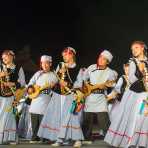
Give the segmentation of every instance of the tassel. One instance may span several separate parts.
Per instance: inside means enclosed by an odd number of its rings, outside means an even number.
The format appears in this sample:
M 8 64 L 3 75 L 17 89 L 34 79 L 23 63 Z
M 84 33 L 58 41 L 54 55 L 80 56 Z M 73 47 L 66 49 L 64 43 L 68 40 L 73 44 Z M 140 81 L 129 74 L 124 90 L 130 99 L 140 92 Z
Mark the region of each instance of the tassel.
M 142 114 L 144 111 L 145 105 L 144 100 L 141 104 L 140 110 L 140 114 Z
M 76 106 L 76 102 L 75 99 L 72 103 L 70 110 L 70 113 L 74 113 Z

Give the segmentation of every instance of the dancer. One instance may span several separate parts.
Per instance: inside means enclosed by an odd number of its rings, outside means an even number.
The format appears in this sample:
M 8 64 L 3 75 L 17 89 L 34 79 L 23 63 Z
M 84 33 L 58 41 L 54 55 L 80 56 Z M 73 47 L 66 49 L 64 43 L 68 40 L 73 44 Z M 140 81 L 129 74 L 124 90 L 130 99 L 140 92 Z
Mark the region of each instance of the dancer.
M 79 73 L 79 66 L 76 63 L 76 50 L 71 47 L 66 47 L 62 53 L 63 61 L 62 63 L 61 61 L 56 70 L 57 75 L 59 79 L 59 85 L 56 90 L 52 93 L 52 97 L 47 110 L 42 121 L 38 134 L 41 137 L 48 139 L 52 141 L 57 141 L 51 146 L 59 146 L 70 140 L 75 141 L 75 146 L 79 145 L 80 147 L 81 145 L 81 140 L 83 140 L 83 136 L 80 123 L 81 117 L 81 113 L 78 113 L 78 115 L 75 115 L 72 113 L 70 111 L 71 106 L 74 99 L 74 96 L 72 92 L 74 87 L 78 87 L 77 88 L 82 86 L 82 79 L 81 75 L 83 74 L 83 69 L 82 71 L 81 69 Z M 77 81 L 76 79 L 77 76 Z
M 113 70 L 108 67 L 108 65 L 112 60 L 113 56 L 112 55 L 108 50 L 103 50 L 105 51 L 102 51 L 97 60 L 97 63 L 92 65 L 87 68 L 85 76 L 85 81 L 89 81 L 89 82 L 92 86 L 93 89 L 86 99 L 85 104 L 84 113 L 83 130 L 86 142 L 91 142 L 92 138 L 93 120 L 94 115 L 98 116 L 97 117 L 98 123 L 98 130 L 103 130 L 103 137 L 104 137 L 110 124 L 110 122 L 108 112 L 108 105 L 106 96 L 107 90 L 108 88 L 112 88 L 114 85 L 117 78 L 117 73 Z
M 28 86 L 28 90 L 27 90 L 29 99 L 32 99 L 30 106 L 29 111 L 31 114 L 32 135 L 32 138 L 30 142 L 30 143 L 34 143 L 38 141 L 40 141 L 40 139 L 37 135 L 40 124 L 44 114 L 45 114 L 47 107 L 50 101 L 51 95 L 50 93 L 52 88 L 55 86 L 58 81 L 57 77 L 51 69 L 52 63 L 52 57 L 47 55 L 43 55 L 42 57 L 41 55 L 41 70 L 37 71 L 33 76 L 29 82 Z
M 4 50 L 2 54 L 2 61 L 0 64 L 0 106 L 0 144 L 16 144 L 17 142 L 17 137 L 18 139 L 16 132 L 17 128 L 16 121 L 16 109 L 14 105 L 13 107 L 13 103 L 17 96 L 15 94 L 17 89 L 18 89 L 21 87 L 25 86 L 25 77 L 24 72 L 22 67 L 18 67 L 15 63 L 15 55 L 13 51 L 9 49 L 8 50 Z
M 147 147 L 147 128 L 148 126 L 146 124 L 142 124 L 144 121 L 144 123 L 148 122 L 145 120 L 148 118 L 142 118 L 143 120 L 139 119 L 143 116 L 141 115 L 140 117 L 140 111 L 141 105 L 144 99 L 146 99 L 148 95 L 146 91 L 146 75 L 145 70 L 146 72 L 147 67 L 145 63 L 147 63 L 147 58 L 145 52 L 146 47 L 144 42 L 140 41 L 134 41 L 131 45 L 131 46 L 133 57 L 130 61 L 129 72 L 129 81 L 131 84 L 130 88 L 124 94 L 121 100 L 121 101 L 118 112 L 112 122 L 109 128 L 105 138 L 105 141 L 111 145 L 117 147 L 125 147 L 136 146 L 134 147 L 142 146 Z

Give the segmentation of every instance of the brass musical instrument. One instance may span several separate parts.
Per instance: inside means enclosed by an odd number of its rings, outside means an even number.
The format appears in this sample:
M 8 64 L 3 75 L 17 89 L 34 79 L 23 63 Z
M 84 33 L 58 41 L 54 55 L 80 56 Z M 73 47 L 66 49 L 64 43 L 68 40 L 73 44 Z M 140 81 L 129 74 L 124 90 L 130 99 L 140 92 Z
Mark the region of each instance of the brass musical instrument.
M 107 81 L 101 84 L 91 85 L 90 83 L 86 82 L 85 81 L 83 86 L 82 91 L 85 95 L 85 97 L 88 96 L 94 91 L 98 89 L 102 90 L 100 89 L 106 89 L 108 87 L 112 87 L 112 85 L 117 81 L 113 80 L 111 81 L 107 80 Z
M 29 99 L 36 99 L 39 95 L 41 92 L 42 91 L 51 87 L 50 86 L 48 83 L 46 84 L 42 87 L 37 85 L 32 85 L 27 88 L 27 91 Z
M 145 88 L 145 89 L 148 93 L 148 69 L 145 65 L 144 70 L 143 75 L 144 73 L 143 81 Z
M 24 87 L 20 87 L 22 88 L 16 89 L 14 96 L 15 94 L 15 99 L 18 103 L 20 99 L 24 97 L 22 96 L 24 96 L 26 92 L 26 88 Z
M 57 71 L 56 75 L 60 83 L 61 83 L 69 83 L 65 81 L 66 75 L 67 74 L 72 84 L 72 80 L 70 78 L 67 67 L 66 67 L 65 63 L 61 62 L 63 63 L 60 63 L 60 67 L 58 68 L 60 68 L 58 72 Z M 65 95 L 69 93 L 71 90 L 68 85 L 70 85 L 68 84 L 66 85 L 68 86 L 64 86 L 64 87 L 61 85 L 60 84 L 61 94 L 65 94 Z
M 10 96 L 12 96 L 14 93 L 16 89 L 15 86 L 11 87 L 9 87 L 6 85 L 5 84 L 5 83 L 10 81 L 10 77 L 11 71 L 9 73 L 6 66 L 4 64 L 2 69 L 2 65 L 1 64 L 0 71 L 1 72 L 5 73 L 4 74 L 4 76 L 0 77 L 0 94 L 5 97 Z

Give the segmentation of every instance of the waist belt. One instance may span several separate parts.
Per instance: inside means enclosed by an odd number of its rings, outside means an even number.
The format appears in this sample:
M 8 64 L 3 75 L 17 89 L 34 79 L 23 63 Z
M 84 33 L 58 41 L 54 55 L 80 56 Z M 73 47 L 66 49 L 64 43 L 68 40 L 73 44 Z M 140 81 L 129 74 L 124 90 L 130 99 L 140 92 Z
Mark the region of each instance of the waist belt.
M 48 94 L 49 95 L 51 91 L 51 89 L 45 89 L 41 91 L 41 94 Z
M 95 90 L 91 93 L 96 94 L 104 94 L 104 90 L 100 89 L 96 90 Z

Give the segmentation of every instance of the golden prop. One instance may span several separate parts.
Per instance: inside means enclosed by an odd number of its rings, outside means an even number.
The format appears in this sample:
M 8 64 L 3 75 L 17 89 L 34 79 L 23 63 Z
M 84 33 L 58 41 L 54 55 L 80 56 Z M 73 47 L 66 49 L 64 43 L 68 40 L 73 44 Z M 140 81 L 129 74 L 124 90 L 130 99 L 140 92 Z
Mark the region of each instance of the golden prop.
M 36 85 L 32 85 L 27 88 L 28 97 L 31 99 L 34 99 L 38 97 L 41 91 L 45 90 L 46 89 L 50 88 L 50 86 L 47 82 L 43 87 Z
M 98 89 L 102 90 L 100 89 L 106 89 L 108 87 L 112 87 L 112 85 L 117 81 L 113 80 L 110 80 L 112 81 L 107 80 L 107 81 L 101 84 L 91 85 L 90 83 L 86 82 L 85 81 L 83 86 L 82 91 L 85 95 L 85 96 L 89 96 L 92 92 Z
M 66 66 L 64 63 L 61 63 L 61 66 L 59 72 L 58 70 L 58 75 L 55 71 L 55 73 L 60 83 L 67 83 L 65 80 L 66 76 L 66 72 L 68 74 L 69 78 L 70 78 L 67 67 Z M 71 89 L 67 86 L 61 86 L 60 84 L 61 94 L 62 94 L 66 95 L 70 93 L 72 89 Z M 70 81 L 72 82 L 71 78 Z

